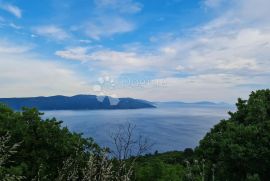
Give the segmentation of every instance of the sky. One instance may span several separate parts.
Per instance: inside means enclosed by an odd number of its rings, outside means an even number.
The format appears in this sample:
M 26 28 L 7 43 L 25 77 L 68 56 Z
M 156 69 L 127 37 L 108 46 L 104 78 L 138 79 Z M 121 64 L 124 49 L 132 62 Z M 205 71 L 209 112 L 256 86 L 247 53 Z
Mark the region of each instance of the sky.
M 209 101 L 234 103 L 238 97 L 246 98 L 252 90 L 269 88 L 270 82 L 270 0 L 264 0 L 45 0 L 41 1 L 33 0 L 0 0 L 0 97 L 18 97 L 85 94 L 106 95 L 114 97 L 130 97 L 156 101 Z

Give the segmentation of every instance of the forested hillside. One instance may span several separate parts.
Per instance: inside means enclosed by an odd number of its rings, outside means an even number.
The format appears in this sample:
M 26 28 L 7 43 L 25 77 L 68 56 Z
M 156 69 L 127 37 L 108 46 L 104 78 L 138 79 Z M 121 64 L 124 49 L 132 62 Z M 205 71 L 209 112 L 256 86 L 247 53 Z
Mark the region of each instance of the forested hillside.
M 23 107 L 34 108 L 41 110 L 87 110 L 108 109 L 128 109 L 151 108 L 156 108 L 150 102 L 143 100 L 136 99 L 130 98 L 115 98 L 107 96 L 85 95 L 77 95 L 69 97 L 58 95 L 60 96 L 41 97 L 37 97 L 15 98 L 0 98 L 0 102 L 4 103 L 15 110 L 19 110 Z

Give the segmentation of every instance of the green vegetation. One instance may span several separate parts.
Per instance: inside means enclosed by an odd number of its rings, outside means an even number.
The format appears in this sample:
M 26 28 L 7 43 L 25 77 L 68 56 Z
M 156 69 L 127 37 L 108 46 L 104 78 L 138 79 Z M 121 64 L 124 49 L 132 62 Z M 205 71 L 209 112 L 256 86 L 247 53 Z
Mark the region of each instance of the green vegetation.
M 10 146 L 20 143 L 17 149 L 17 153 L 11 155 L 9 159 L 10 161 L 3 164 L 0 169 L 1 176 L 0 180 L 2 180 L 4 175 L 13 175 L 24 176 L 26 180 L 47 178 L 49 180 L 57 177 L 59 169 L 62 167 L 63 161 L 73 156 L 78 153 L 84 153 L 79 156 L 75 155 L 78 159 L 77 161 L 83 166 L 85 158 L 92 152 L 97 152 L 99 149 L 98 145 L 94 143 L 91 139 L 83 139 L 80 134 L 72 133 L 66 128 L 60 128 L 61 122 L 54 119 L 41 120 L 41 114 L 35 109 L 25 109 L 21 112 L 15 112 L 3 105 L 0 105 L 0 135 L 4 136 L 9 133 L 10 137 L 8 141 Z M 2 148 L 1 150 L 3 156 L 6 149 Z M 7 142 L 5 146 L 9 146 Z
M 216 176 L 217 180 L 258 180 L 258 175 L 261 180 L 269 180 L 270 176 L 270 97 L 270 90 L 261 90 L 256 92 L 251 93 L 249 100 L 243 100 L 239 99 L 237 105 L 237 110 L 234 114 L 230 112 L 230 118 L 227 120 L 223 120 L 217 125 L 200 141 L 200 146 L 195 150 L 198 156 L 207 160 L 208 165 L 215 164 L 216 166 Z M 211 172 L 209 168 L 206 173 L 207 179 Z
M 187 158 L 191 159 L 193 154 L 193 152 L 191 149 L 187 149 L 183 152 L 179 151 L 168 152 L 159 154 L 157 152 L 153 155 L 147 154 L 149 155 L 142 156 L 137 159 L 135 170 L 135 180 L 142 181 L 169 181 L 167 180 L 176 181 L 183 180 L 185 173 L 185 168 L 183 164 L 184 162 Z M 190 150 L 192 151 L 190 155 Z
M 237 105 L 237 111 L 233 113 L 229 112 L 230 118 L 226 120 L 222 120 L 200 141 L 199 145 L 195 150 L 189 149 L 182 151 L 178 151 L 163 153 L 155 153 L 142 156 L 130 157 L 129 155 L 117 158 L 108 155 L 109 151 L 101 148 L 91 139 L 84 139 L 81 134 L 72 133 L 66 128 L 61 128 L 61 122 L 54 119 L 41 120 L 41 114 L 35 109 L 23 109 L 22 112 L 15 112 L 3 105 L 0 106 L 0 180 L 39 180 L 44 181 L 61 180 L 99 180 L 103 181 L 110 180 L 114 180 L 159 181 L 197 180 L 238 181 L 268 181 L 270 176 L 270 90 L 260 90 L 252 93 L 247 101 L 239 99 Z

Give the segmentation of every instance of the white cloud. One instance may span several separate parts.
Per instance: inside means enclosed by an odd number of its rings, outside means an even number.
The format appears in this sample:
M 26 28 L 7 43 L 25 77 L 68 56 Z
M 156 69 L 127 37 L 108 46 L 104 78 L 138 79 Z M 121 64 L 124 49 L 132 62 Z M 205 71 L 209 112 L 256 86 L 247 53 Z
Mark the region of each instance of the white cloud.
M 178 65 L 175 69 L 178 71 L 184 71 L 185 69 L 182 65 Z
M 46 25 L 44 26 L 40 26 L 36 27 L 33 29 L 35 33 L 41 36 L 43 36 L 53 39 L 60 40 L 64 40 L 69 38 L 71 36 L 68 33 L 59 27 L 55 25 Z
M 136 27 L 134 22 L 128 18 L 129 15 L 140 12 L 142 8 L 142 5 L 132 0 L 95 0 L 95 9 L 94 7 L 95 17 L 91 18 L 80 26 L 73 26 L 72 29 L 76 31 L 82 31 L 89 37 L 94 40 L 99 40 L 102 38 L 110 38 L 116 35 L 125 33 L 133 31 Z
M 208 100 L 217 102 L 224 101 L 231 103 L 235 102 L 238 97 L 247 98 L 248 94 L 255 88 L 248 85 L 256 83 L 258 84 L 262 84 L 266 87 L 265 81 L 269 80 L 266 75 L 266 77 L 245 77 L 239 76 L 232 74 L 205 74 L 201 75 L 194 75 L 187 77 L 168 77 L 159 79 L 155 79 L 148 82 L 150 80 L 141 80 L 142 84 L 138 85 L 135 80 L 134 82 L 128 80 L 121 82 L 120 80 L 120 85 L 125 84 L 122 86 L 116 87 L 113 89 L 108 91 L 109 94 L 114 94 L 121 95 L 149 100 L 158 101 L 165 101 L 172 100 L 170 101 L 180 100 L 189 102 L 194 101 Z
M 147 57 L 139 57 L 141 56 L 133 52 L 123 52 L 108 50 L 100 50 L 102 51 L 97 51 L 92 53 L 91 55 L 91 59 L 100 62 L 101 65 L 102 63 L 102 66 L 108 69 L 109 68 L 113 73 L 113 71 L 117 71 L 119 73 L 123 73 L 123 71 L 127 71 L 138 70 L 138 68 L 142 68 L 145 66 L 147 66 L 147 59 L 142 59 Z
M 92 43 L 92 41 L 87 39 L 80 39 L 82 40 L 77 40 L 81 43 L 88 44 Z
M 75 25 L 71 26 L 71 31 L 79 31 L 84 32 L 84 34 L 93 40 L 99 40 L 103 38 L 111 38 L 115 35 L 117 35 L 133 31 L 136 27 L 135 22 L 130 19 L 128 19 L 132 14 L 140 12 L 142 8 L 142 5 L 132 0 L 94 0 L 95 7 L 93 8 L 94 16 L 85 21 L 79 25 Z
M 265 25 L 266 24 L 270 24 L 269 20 L 270 12 L 268 7 L 270 7 L 270 1 L 268 0 L 239 0 L 237 1 L 233 1 L 235 7 L 233 10 L 233 14 L 237 16 L 243 20 L 248 21 L 254 21 L 252 22 L 256 24 L 255 25 L 262 23 Z
M 13 23 L 10 23 L 9 26 L 13 28 L 18 30 L 22 28 L 22 27 L 17 25 Z
M 88 55 L 88 49 L 90 48 L 86 47 L 72 47 L 74 48 L 70 48 L 65 50 L 60 51 L 56 51 L 55 54 L 56 55 L 63 58 L 68 59 L 82 61 L 88 61 L 92 58 L 90 57 L 92 56 Z
M 32 46 L 30 45 L 26 45 L 22 46 L 22 45 L 19 46 L 9 42 L 9 41 L 4 40 L 0 40 L 0 53 L 3 54 L 19 54 L 24 53 L 30 50 L 31 48 L 32 50 Z
M 67 95 L 72 95 L 82 93 L 91 94 L 92 86 L 87 82 L 88 80 L 79 75 L 65 65 L 48 60 L 40 59 L 35 55 L 26 50 L 25 47 L 20 47 L 10 43 L 7 48 L 7 44 L 0 42 L 0 54 L 1 52 L 0 61 L 0 85 L 1 83 L 0 91 L 2 97 L 39 96 L 60 95 L 58 94 Z
M 244 28 L 236 31 L 232 31 L 227 34 L 221 32 L 220 34 L 215 30 L 214 34 L 210 33 L 206 33 L 198 35 L 191 39 L 185 40 L 180 39 L 166 45 L 165 44 L 166 49 L 174 49 L 175 52 L 173 57 L 169 57 L 171 62 L 177 62 L 185 67 L 191 67 L 193 73 L 217 72 L 217 71 L 221 72 L 242 73 L 252 71 L 249 73 L 254 74 L 260 72 L 264 72 L 268 71 L 269 60 L 266 58 L 270 56 L 268 51 L 270 39 L 270 31 L 266 31 Z
M 151 60 L 145 55 L 139 55 L 133 52 L 115 51 L 107 49 L 104 49 L 96 50 L 89 47 L 74 47 L 72 48 L 68 48 L 64 50 L 58 51 L 55 52 L 56 55 L 62 58 L 73 60 L 78 60 L 84 63 L 88 63 L 90 64 L 94 62 L 97 66 L 96 69 L 102 69 L 99 71 L 103 71 L 105 70 L 110 71 L 111 74 L 115 74 L 120 75 L 121 73 L 138 71 L 139 68 L 141 70 L 149 68 L 152 64 L 150 62 Z
M 261 70 L 258 67 L 256 60 L 252 59 L 243 59 L 239 58 L 241 59 L 235 59 L 227 62 L 221 61 L 222 62 L 217 65 L 218 70 L 219 69 L 224 70 L 236 70 L 247 69 L 251 71 L 254 70 L 252 71 Z
M 18 18 L 21 18 L 22 16 L 22 12 L 20 8 L 16 6 L 10 4 L 4 3 L 2 4 L 0 4 L 0 8 L 12 14 Z
M 224 17 L 228 19 L 229 20 L 233 20 L 237 19 L 241 21 L 241 22 L 245 22 L 254 23 L 253 26 L 256 25 L 256 26 L 261 23 L 265 24 L 266 22 L 269 26 L 269 18 L 270 13 L 268 9 L 270 5 L 270 1 L 268 0 L 225 0 L 205 0 L 204 3 L 206 7 L 212 7 L 217 9 L 220 14 L 219 19 L 220 17 L 224 18 Z M 225 6 L 220 6 L 224 2 Z M 252 26 L 252 24 L 249 25 Z
M 142 7 L 143 6 L 139 3 L 135 2 L 132 0 L 95 0 L 95 2 L 97 6 L 97 8 L 102 9 L 108 10 L 109 9 L 114 10 L 121 13 L 136 13 L 140 11 L 141 11 Z
M 0 57 L 0 69 L 1 73 L 0 77 L 1 83 L 0 91 L 2 97 L 25 96 L 36 96 L 57 95 L 61 94 L 66 95 L 71 95 L 83 93 L 87 93 L 90 94 L 93 88 L 86 83 L 85 83 L 84 79 L 77 75 L 72 71 L 67 68 L 64 68 L 63 65 L 59 65 L 55 63 L 42 60 L 34 59 L 27 59 L 20 57 L 10 56 Z
M 207 37 L 209 36 L 195 37 L 191 40 L 182 41 L 180 40 L 166 45 L 160 49 L 160 52 L 151 52 L 147 54 L 141 52 L 131 51 L 116 51 L 103 49 L 99 50 L 91 50 L 82 47 L 78 48 L 73 48 L 56 52 L 56 55 L 68 59 L 79 60 L 88 63 L 96 62 L 96 69 L 106 70 L 113 74 L 118 74 L 145 71 L 159 72 L 160 76 L 171 76 L 177 72 L 192 74 L 221 73 L 228 73 L 236 75 L 244 74 L 253 75 L 260 73 L 265 73 L 269 72 L 269 62 L 266 58 L 268 57 L 268 44 L 264 44 L 270 40 L 267 32 L 263 33 L 256 30 L 247 29 L 249 30 L 243 30 L 231 36 L 225 37 L 221 36 Z
M 214 34 L 208 31 L 199 34 L 190 39 L 177 39 L 169 43 L 164 44 L 159 48 L 146 53 L 141 51 L 140 49 L 130 49 L 126 51 L 117 51 L 101 48 L 97 50 L 84 47 L 80 47 L 72 48 L 56 52 L 57 55 L 63 58 L 83 61 L 86 62 L 97 62 L 102 68 L 118 74 L 139 71 L 167 72 L 171 75 L 178 71 L 195 74 L 216 73 L 247 74 L 267 73 L 270 69 L 270 61 L 266 58 L 270 56 L 268 49 L 270 45 L 270 31 L 263 31 L 256 29 L 243 28 L 239 30 L 230 32 L 229 34 L 218 34 L 219 30 L 215 30 Z
M 126 20 L 120 17 L 104 17 L 88 22 L 83 28 L 85 31 L 86 35 L 93 39 L 98 40 L 103 37 L 110 37 L 116 34 L 124 33 L 129 32 L 135 29 L 135 25 L 133 23 Z
M 212 8 L 216 8 L 220 6 L 224 1 L 225 0 L 205 0 L 204 2 L 205 6 Z

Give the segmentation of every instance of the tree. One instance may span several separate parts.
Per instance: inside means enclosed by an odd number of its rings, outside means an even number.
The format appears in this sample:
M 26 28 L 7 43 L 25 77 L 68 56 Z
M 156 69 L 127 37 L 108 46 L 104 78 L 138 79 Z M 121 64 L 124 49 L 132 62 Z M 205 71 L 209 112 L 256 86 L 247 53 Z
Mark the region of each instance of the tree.
M 251 93 L 248 100 L 238 99 L 238 103 L 236 105 L 237 109 L 235 113 L 229 112 L 230 118 L 226 120 L 223 120 L 218 124 L 200 141 L 200 145 L 196 149 L 196 153 L 199 157 L 207 160 L 208 168 L 210 168 L 209 164 L 216 164 L 216 176 L 217 180 L 225 180 L 238 181 L 250 179 L 257 179 L 266 180 L 270 178 L 270 133 L 269 135 L 270 127 L 270 89 L 266 90 L 261 90 Z M 207 169 L 208 180 L 211 180 L 211 169 Z
M 9 143 L 12 145 L 20 143 L 16 154 L 12 155 L 12 162 L 8 162 L 5 164 L 5 168 L 12 168 L 13 173 L 23 174 L 26 180 L 52 180 L 58 176 L 58 170 L 63 167 L 63 162 L 70 157 L 74 157 L 76 153 L 80 154 L 76 157 L 79 167 L 84 167 L 86 164 L 85 160 L 93 153 L 99 152 L 100 148 L 92 139 L 83 138 L 81 134 L 72 133 L 66 128 L 61 127 L 61 121 L 57 121 L 55 118 L 43 120 L 41 117 L 42 113 L 35 109 L 29 109 L 25 108 L 20 112 L 15 112 L 4 105 L 0 105 L 0 137 L 6 136 L 7 131 L 10 135 Z
M 115 161 L 115 174 L 117 175 L 118 181 L 126 181 L 131 180 L 132 176 L 134 176 L 134 168 L 137 158 L 143 154 L 147 153 L 153 145 L 149 143 L 148 139 L 147 139 L 140 135 L 139 135 L 137 139 L 134 134 L 134 129 L 135 131 L 136 126 L 131 124 L 132 123 L 128 123 L 125 125 L 120 125 L 117 131 L 113 133 L 112 134 L 111 136 L 113 140 L 114 146 L 115 147 L 111 149 L 112 156 Z
M 1 137 L 0 138 L 0 179 L 4 181 L 18 180 L 18 181 L 23 179 L 24 177 L 17 174 L 19 173 L 14 172 L 14 168 L 12 167 L 8 167 L 7 164 L 11 163 L 11 159 L 9 158 L 13 157 L 11 156 L 17 153 L 17 149 L 20 145 L 20 143 L 10 144 L 11 137 L 9 133 L 5 133 L 7 134 Z

